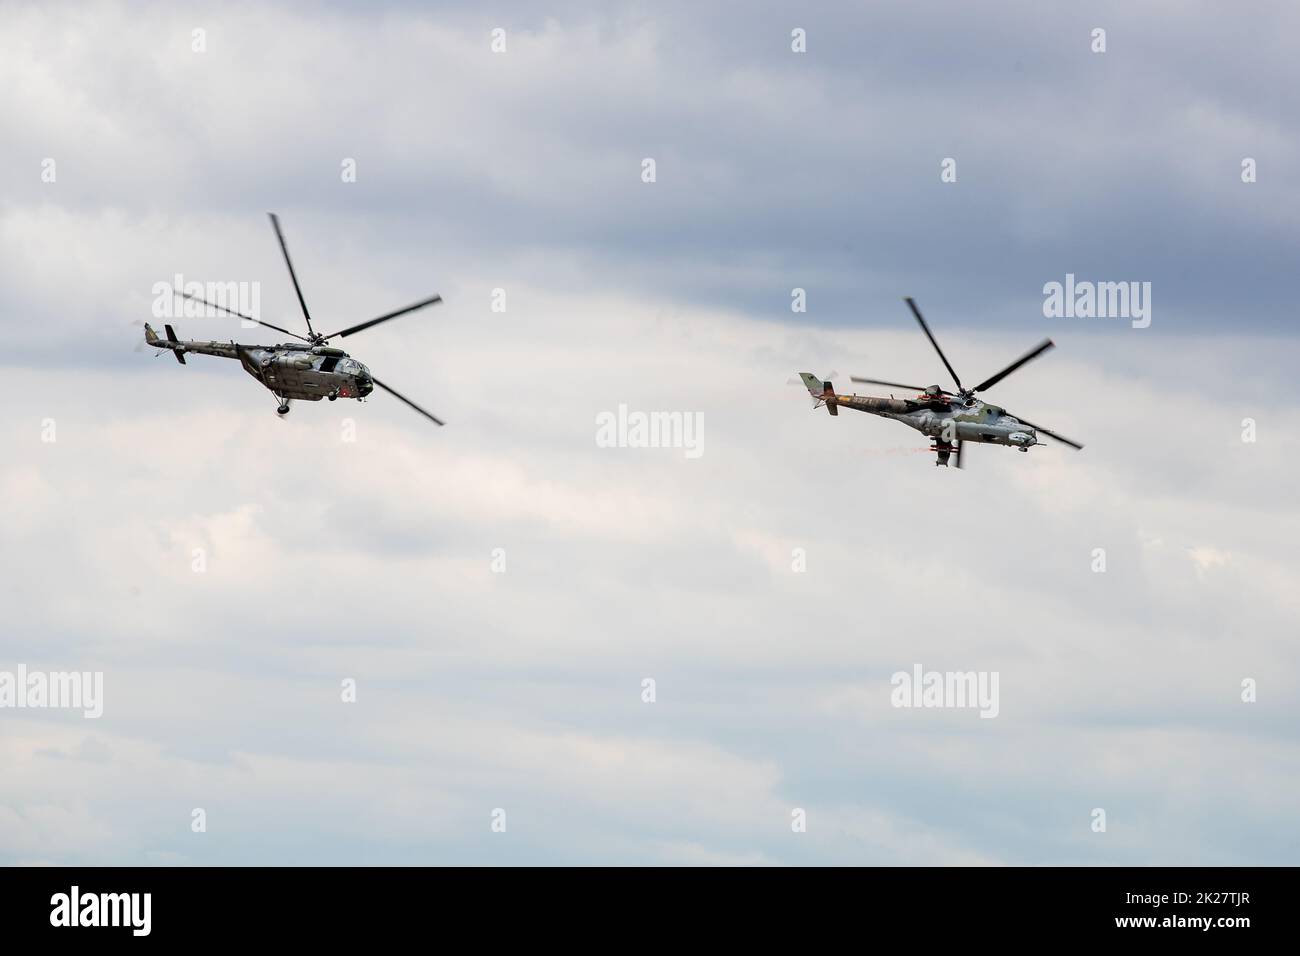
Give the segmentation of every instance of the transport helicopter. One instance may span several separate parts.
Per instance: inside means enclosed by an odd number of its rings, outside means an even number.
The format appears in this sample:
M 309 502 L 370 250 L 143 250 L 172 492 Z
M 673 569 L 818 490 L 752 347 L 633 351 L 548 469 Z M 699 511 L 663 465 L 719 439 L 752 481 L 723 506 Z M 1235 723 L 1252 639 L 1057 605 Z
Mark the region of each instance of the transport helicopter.
M 178 289 L 176 294 L 215 310 L 286 334 L 302 342 L 276 345 L 248 345 L 231 342 L 179 340 L 171 324 L 164 325 L 165 337 L 159 336 L 149 324 L 145 324 L 145 341 L 156 348 L 170 350 L 181 364 L 186 364 L 185 354 L 194 353 L 238 360 L 243 368 L 279 400 L 277 413 L 282 416 L 288 414 L 291 400 L 318 401 L 323 398 L 334 401 L 340 398 L 363 400 L 379 387 L 439 426 L 445 423 L 374 376 L 366 366 L 348 355 L 345 351 L 327 344 L 331 339 L 347 337 L 392 319 L 441 302 L 441 295 L 435 295 L 419 302 L 327 335 L 315 332 L 277 217 L 273 212 L 270 219 L 284 257 L 307 327 L 306 337 Z
M 1015 447 L 1024 453 L 1038 443 L 1038 432 L 1077 450 L 1083 449 L 1083 445 L 977 398 L 975 393 L 987 390 L 1015 371 L 1055 346 L 1048 338 L 1002 370 L 972 388 L 965 388 L 941 349 L 913 299 L 907 296 L 906 301 L 922 330 L 939 356 L 957 387 L 954 393 L 935 385 L 922 387 L 860 377 L 850 377 L 852 382 L 889 386 L 918 393 L 916 398 L 899 399 L 837 394 L 831 381 L 823 381 L 810 373 L 801 373 L 800 378 L 816 402 L 814 408 L 825 406 L 831 416 L 837 416 L 840 406 L 898 421 L 932 438 L 931 450 L 937 453 L 936 466 L 948 467 L 950 455 L 955 451 L 957 468 L 962 468 L 963 449 L 967 443 L 985 443 Z

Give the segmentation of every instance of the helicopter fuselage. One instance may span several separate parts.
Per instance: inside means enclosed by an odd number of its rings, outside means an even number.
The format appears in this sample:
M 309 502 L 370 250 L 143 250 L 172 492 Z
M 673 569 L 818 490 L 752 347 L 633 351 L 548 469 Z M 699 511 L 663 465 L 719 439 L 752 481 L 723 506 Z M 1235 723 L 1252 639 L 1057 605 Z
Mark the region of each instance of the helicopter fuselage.
M 898 421 L 929 436 L 949 442 L 964 441 L 1008 445 L 1026 450 L 1037 443 L 1036 432 L 997 406 L 975 399 L 968 405 L 955 400 L 951 402 L 931 402 L 851 395 L 834 395 L 833 401 L 836 406 L 853 409 Z
M 341 398 L 363 399 L 373 391 L 374 384 L 368 368 L 340 349 L 327 346 L 291 343 L 271 346 L 212 341 L 191 341 L 160 337 L 147 327 L 146 336 L 149 345 L 171 350 L 178 355 L 201 354 L 238 360 L 246 371 L 279 398 L 310 401 Z

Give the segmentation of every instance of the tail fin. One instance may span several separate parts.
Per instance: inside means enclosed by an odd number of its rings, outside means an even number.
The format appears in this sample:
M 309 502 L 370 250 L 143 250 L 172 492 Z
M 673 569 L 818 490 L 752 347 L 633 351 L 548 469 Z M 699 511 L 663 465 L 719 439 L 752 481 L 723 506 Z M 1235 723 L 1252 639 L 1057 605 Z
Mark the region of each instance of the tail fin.
M 801 379 L 811 395 L 828 408 L 828 412 L 833 416 L 838 416 L 838 411 L 833 384 L 828 381 L 823 381 L 810 373 L 800 373 Z
M 145 336 L 145 340 L 147 344 L 153 345 L 159 341 L 159 337 L 153 328 L 146 322 L 144 326 Z

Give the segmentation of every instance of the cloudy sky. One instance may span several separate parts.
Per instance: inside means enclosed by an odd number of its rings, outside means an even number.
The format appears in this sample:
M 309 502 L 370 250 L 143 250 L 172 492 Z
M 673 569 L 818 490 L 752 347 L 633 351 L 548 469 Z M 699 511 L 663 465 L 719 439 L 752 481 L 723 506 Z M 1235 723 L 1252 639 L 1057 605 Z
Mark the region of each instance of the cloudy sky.
M 1300 223 L 1300 9 L 1279 4 L 652 3 L 342 4 L 31 4 L 0 1 L 0 311 L 6 403 L 0 422 L 1 669 L 103 671 L 105 713 L 0 709 L 0 863 L 1300 864 L 1297 442 L 1288 398 L 1300 354 L 1293 283 Z M 449 421 L 439 430 L 390 399 L 297 405 L 289 416 L 234 363 L 194 355 L 185 367 L 138 347 L 158 281 L 260 282 L 262 316 L 296 330 L 302 320 L 265 214 L 279 212 L 317 327 L 342 327 L 440 291 L 444 304 L 345 342 L 375 373 Z M 1000 384 L 989 397 L 1087 447 L 971 448 L 963 471 L 935 468 L 915 431 L 852 412 L 831 419 L 791 380 L 799 371 L 949 384 L 900 299 L 915 295 L 967 385 L 1051 335 L 1059 348 Z M 999 674 L 1000 713 L 893 708 L 890 675 L 914 667 Z M 1151 326 L 1116 318 L 1045 318 L 1043 285 L 1065 279 L 1151 282 Z M 703 451 L 599 447 L 596 417 L 619 407 L 702 415 Z M 175 319 L 181 337 L 276 341 L 221 318 Z

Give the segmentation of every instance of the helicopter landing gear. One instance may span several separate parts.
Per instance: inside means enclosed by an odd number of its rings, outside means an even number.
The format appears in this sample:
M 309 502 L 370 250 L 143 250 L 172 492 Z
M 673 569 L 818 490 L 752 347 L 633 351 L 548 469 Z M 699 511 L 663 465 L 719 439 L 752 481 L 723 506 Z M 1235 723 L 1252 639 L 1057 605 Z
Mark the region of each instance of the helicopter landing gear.
M 327 394 L 327 399 L 331 402 L 336 401 L 338 397 L 338 392 L 331 392 Z
M 276 411 L 279 416 L 287 415 L 290 410 L 290 406 L 287 400 L 282 400 Z
M 1027 453 L 1030 449 L 1026 446 L 1022 447 L 1018 449 L 1023 453 Z

